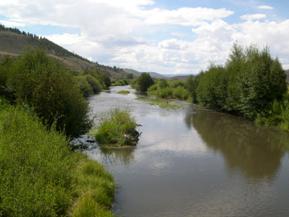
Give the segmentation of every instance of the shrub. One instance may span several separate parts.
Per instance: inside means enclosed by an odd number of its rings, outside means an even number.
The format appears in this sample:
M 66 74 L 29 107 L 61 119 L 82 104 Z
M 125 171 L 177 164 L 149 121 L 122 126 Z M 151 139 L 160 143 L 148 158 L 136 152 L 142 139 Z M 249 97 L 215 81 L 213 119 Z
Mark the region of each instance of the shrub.
M 136 87 L 138 91 L 142 93 L 146 93 L 148 89 L 148 88 L 154 84 L 154 82 L 152 78 L 149 73 L 142 73 L 136 81 Z
M 256 119 L 257 115 L 260 114 L 266 113 L 268 109 L 275 100 L 280 101 L 287 90 L 286 81 L 286 76 L 278 59 L 273 59 L 270 55 L 268 49 L 259 50 L 255 47 L 251 47 L 244 49 L 236 45 L 235 45 L 229 59 L 224 67 L 222 66 L 211 66 L 208 71 L 197 76 L 197 84 L 196 93 L 198 102 L 210 108 L 229 112 L 237 114 L 252 120 Z
M 12 67 L 12 70 L 7 82 L 7 86 L 15 92 L 16 101 L 20 104 L 27 104 L 41 119 L 49 128 L 54 124 L 56 125 L 56 129 L 65 133 L 70 136 L 76 136 L 86 131 L 90 125 L 87 115 L 88 105 L 82 96 L 71 74 L 54 60 L 45 55 L 43 51 L 35 50 L 31 50 L 33 51 L 27 52 L 16 60 Z
M 136 130 L 137 125 L 134 119 L 130 116 L 129 112 L 125 111 L 116 110 L 111 112 L 107 118 L 103 119 L 99 126 L 95 135 L 96 140 L 101 144 L 104 145 L 121 146 L 132 145 L 136 145 L 138 138 L 139 134 Z
M 91 77 L 95 81 L 100 85 L 100 89 L 108 89 L 111 85 L 111 81 L 109 75 L 108 75 L 104 72 L 100 71 L 96 69 L 88 69 L 83 72 L 83 75 L 87 76 L 88 81 L 91 82 L 88 80 L 92 80 Z M 94 86 L 92 85 L 91 85 L 92 87 Z
M 160 80 L 159 80 L 153 85 L 148 89 L 148 95 L 154 96 L 165 99 L 174 99 L 187 100 L 189 97 L 189 93 L 187 89 L 186 90 L 185 85 L 183 81 L 179 81 L 171 80 L 169 81 L 162 79 Z
M 189 98 L 189 94 L 187 90 L 183 87 L 181 86 L 179 86 L 174 89 L 173 90 L 173 94 L 174 98 L 182 100 L 187 100 Z
M 2 60 L 1 59 L 0 66 L 0 96 L 2 96 L 6 98 L 6 99 L 12 103 L 16 102 L 15 101 L 15 98 L 13 90 L 7 86 L 7 83 L 8 77 L 11 72 L 11 66 L 12 66 L 14 62 L 12 58 L 7 57 Z
M 88 97 L 92 95 L 93 94 L 93 90 L 92 87 L 88 81 L 86 76 L 84 75 L 78 75 L 80 76 L 75 76 L 78 86 L 81 91 L 83 96 L 86 97 Z
M 102 89 L 101 82 L 91 75 L 87 75 L 86 77 L 87 81 L 91 87 L 94 94 L 96 94 L 100 93 Z
M 198 77 L 190 76 L 189 76 L 186 81 L 186 84 L 185 85 L 188 92 L 192 99 L 193 103 L 197 103 L 197 91 L 198 81 Z
M 113 86 L 125 86 L 129 84 L 128 80 L 122 79 L 123 80 L 118 80 L 114 82 L 113 81 Z

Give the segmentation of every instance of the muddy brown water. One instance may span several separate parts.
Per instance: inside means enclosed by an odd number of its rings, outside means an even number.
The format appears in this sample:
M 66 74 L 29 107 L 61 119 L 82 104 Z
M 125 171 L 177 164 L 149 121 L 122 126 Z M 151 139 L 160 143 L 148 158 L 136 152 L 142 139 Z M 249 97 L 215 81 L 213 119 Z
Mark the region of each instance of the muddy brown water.
M 114 176 L 117 184 L 116 201 L 114 205 L 114 212 L 121 217 L 271 217 L 289 217 L 289 159 L 288 154 L 289 134 L 276 130 L 257 127 L 252 123 L 230 115 L 195 108 L 188 104 L 177 110 L 168 110 L 157 107 L 136 99 L 136 94 L 122 95 L 118 94 L 118 90 L 127 89 L 132 90 L 128 87 L 113 87 L 110 93 L 103 93 L 90 99 L 91 115 L 96 117 L 95 121 L 96 125 L 106 112 L 118 108 L 129 110 L 141 126 L 137 129 L 142 132 L 137 148 L 131 149 L 102 151 L 98 148 L 87 151 L 90 157 L 101 162 Z

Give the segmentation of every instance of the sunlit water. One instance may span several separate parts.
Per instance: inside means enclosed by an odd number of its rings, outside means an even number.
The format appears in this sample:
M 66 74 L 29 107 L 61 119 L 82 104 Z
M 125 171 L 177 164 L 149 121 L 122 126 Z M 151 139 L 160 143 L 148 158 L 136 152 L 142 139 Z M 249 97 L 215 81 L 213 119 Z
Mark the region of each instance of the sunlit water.
M 116 150 L 103 152 L 98 149 L 88 151 L 89 156 L 103 163 L 115 178 L 117 185 L 116 201 L 114 207 L 115 212 L 118 216 L 129 217 L 271 217 L 289 217 L 289 161 L 287 149 L 289 141 L 289 134 L 276 130 L 259 128 L 250 123 L 239 118 L 228 115 L 210 111 L 196 109 L 191 105 L 186 105 L 183 109 L 175 110 L 165 110 L 136 99 L 134 94 L 124 95 L 116 94 L 119 89 L 128 89 L 128 87 L 114 87 L 110 93 L 103 93 L 90 99 L 91 115 L 96 116 L 95 121 L 96 125 L 105 113 L 115 108 L 123 108 L 131 111 L 137 122 L 142 125 L 139 129 L 142 133 L 139 143 L 135 149 Z

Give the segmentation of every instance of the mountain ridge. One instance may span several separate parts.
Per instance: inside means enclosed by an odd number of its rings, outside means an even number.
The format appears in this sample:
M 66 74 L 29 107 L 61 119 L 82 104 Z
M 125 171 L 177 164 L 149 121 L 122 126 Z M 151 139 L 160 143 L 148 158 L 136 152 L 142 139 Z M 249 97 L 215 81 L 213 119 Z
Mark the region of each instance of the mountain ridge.
M 0 24 L 0 56 L 10 56 L 15 57 L 22 54 L 26 50 L 32 48 L 37 48 L 42 49 L 50 56 L 60 61 L 67 67 L 72 70 L 77 72 L 89 69 L 96 69 L 105 73 L 107 73 L 111 76 L 117 78 L 126 76 L 128 74 L 120 68 L 107 66 L 89 60 L 62 47 L 59 45 L 49 40 L 44 37 L 40 37 L 36 35 L 22 31 L 16 28 L 10 28 Z

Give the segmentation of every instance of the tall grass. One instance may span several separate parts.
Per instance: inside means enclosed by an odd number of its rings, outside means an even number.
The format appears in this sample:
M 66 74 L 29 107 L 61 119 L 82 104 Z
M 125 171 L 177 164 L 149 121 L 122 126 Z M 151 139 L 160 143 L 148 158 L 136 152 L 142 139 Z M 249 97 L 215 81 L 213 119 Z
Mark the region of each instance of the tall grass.
M 103 145 L 112 146 L 119 146 L 134 145 L 136 144 L 131 144 L 131 139 L 134 137 L 138 137 L 138 134 L 136 130 L 137 125 L 134 119 L 134 118 L 131 117 L 129 112 L 125 111 L 118 110 L 114 110 L 107 117 L 103 119 L 95 133 L 95 137 L 98 142 Z
M 112 177 L 105 171 L 103 167 L 96 162 L 90 161 L 84 157 L 69 150 L 65 136 L 64 136 L 53 130 L 48 131 L 34 115 L 29 114 L 21 108 L 15 108 L 7 105 L 0 100 L 0 216 L 11 217 L 18 217 L 41 216 L 46 217 L 69 216 L 89 217 L 96 216 L 112 216 L 109 210 L 113 199 L 114 187 L 114 183 Z M 87 199 L 96 212 L 85 214 L 85 209 L 87 205 Z

